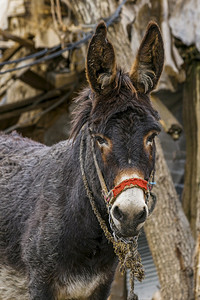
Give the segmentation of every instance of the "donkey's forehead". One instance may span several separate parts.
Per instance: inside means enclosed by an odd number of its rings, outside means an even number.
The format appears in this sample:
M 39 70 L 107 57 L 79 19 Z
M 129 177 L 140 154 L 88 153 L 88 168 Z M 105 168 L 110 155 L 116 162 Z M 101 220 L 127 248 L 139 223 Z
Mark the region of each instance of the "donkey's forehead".
M 133 111 L 132 113 L 128 112 L 125 112 L 117 114 L 117 116 L 113 116 L 108 122 L 105 127 L 104 132 L 108 135 L 113 133 L 113 131 L 117 133 L 118 132 L 123 132 L 127 134 L 131 134 L 135 133 L 144 134 L 148 133 L 150 131 L 160 131 L 160 126 L 157 120 L 151 115 L 142 115 L 138 114 Z
M 147 108 L 141 107 L 128 106 L 128 107 L 115 111 L 112 115 L 112 113 L 106 115 L 106 112 L 100 116 L 102 117 L 100 118 L 97 117 L 93 124 L 94 124 L 93 128 L 102 133 L 109 136 L 113 130 L 118 131 L 123 131 L 130 132 L 131 135 L 134 131 L 139 130 L 143 132 L 144 134 L 152 130 L 160 132 L 160 126 L 158 122 L 158 116 L 155 111 L 148 110 Z
M 121 119 L 121 115 L 125 119 L 129 118 L 128 112 L 133 111 L 136 118 L 144 119 L 149 116 L 158 121 L 159 117 L 158 112 L 153 109 L 149 96 L 144 94 L 137 93 L 130 79 L 128 74 L 120 71 L 119 70 L 118 75 L 119 75 L 116 82 L 116 88 L 112 92 L 107 95 L 101 95 L 94 93 L 90 94 L 90 98 L 92 102 L 92 108 L 91 115 L 93 123 L 101 123 L 106 124 L 111 119 Z

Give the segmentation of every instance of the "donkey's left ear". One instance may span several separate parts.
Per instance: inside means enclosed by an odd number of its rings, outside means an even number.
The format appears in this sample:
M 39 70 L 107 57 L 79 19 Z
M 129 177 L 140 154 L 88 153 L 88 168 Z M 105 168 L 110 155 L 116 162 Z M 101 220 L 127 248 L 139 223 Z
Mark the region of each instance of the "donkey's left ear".
M 86 68 L 86 75 L 89 83 L 92 89 L 96 92 L 100 94 L 104 94 L 112 90 L 115 84 L 116 72 L 116 63 L 114 50 L 112 44 L 108 41 L 107 36 L 107 31 L 106 24 L 102 20 L 98 25 L 94 34 L 90 42 L 87 55 Z
M 151 21 L 148 26 L 144 37 L 142 41 L 136 58 L 131 69 L 130 73 L 130 77 L 134 85 L 139 92 L 144 93 L 148 93 L 155 89 L 162 72 L 164 60 L 164 53 L 163 42 L 161 34 L 158 26 L 155 22 Z

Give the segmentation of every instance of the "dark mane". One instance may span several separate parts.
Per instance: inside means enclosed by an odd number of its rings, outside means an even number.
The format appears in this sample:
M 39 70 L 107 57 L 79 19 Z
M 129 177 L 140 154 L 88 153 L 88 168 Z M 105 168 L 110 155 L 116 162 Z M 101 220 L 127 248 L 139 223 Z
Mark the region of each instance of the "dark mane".
M 123 70 L 118 70 L 116 78 L 116 85 L 114 89 L 105 97 L 104 95 L 97 95 L 88 87 L 83 90 L 75 100 L 77 104 L 77 107 L 73 113 L 73 117 L 72 126 L 70 137 L 74 139 L 78 134 L 81 129 L 86 122 L 97 124 L 101 123 L 106 124 L 110 118 L 116 114 L 121 113 L 129 109 L 132 109 L 140 115 L 148 115 L 149 113 L 156 119 L 154 120 L 159 120 L 159 115 L 157 111 L 153 108 L 149 99 L 148 95 L 142 94 L 137 92 L 128 74 L 122 71 Z

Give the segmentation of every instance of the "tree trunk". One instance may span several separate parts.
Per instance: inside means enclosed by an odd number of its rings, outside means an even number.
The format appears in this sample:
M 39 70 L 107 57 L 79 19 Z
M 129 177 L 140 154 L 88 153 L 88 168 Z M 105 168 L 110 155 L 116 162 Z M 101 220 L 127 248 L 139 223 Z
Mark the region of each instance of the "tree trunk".
M 193 282 L 192 259 L 194 243 L 188 222 L 185 216 L 177 195 L 167 166 L 163 154 L 162 149 L 159 143 L 157 143 L 156 174 L 155 179 L 157 183 L 153 191 L 157 197 L 157 202 L 156 207 L 152 215 L 145 225 L 145 230 L 147 238 L 158 273 L 161 286 L 161 294 L 163 300 L 175 299 L 176 300 L 186 300 L 193 299 Z
M 184 93 L 184 107 L 183 105 L 184 126 L 186 137 L 187 144 L 186 145 L 187 154 L 185 175 L 185 179 L 183 201 L 183 206 L 186 214 L 191 224 L 193 234 L 196 238 L 196 245 L 194 258 L 195 288 L 195 299 L 200 299 L 200 134 L 199 136 L 200 128 L 200 62 L 195 62 L 188 68 L 187 75 L 187 79 L 185 84 Z
M 196 229 L 197 210 L 197 204 L 200 200 L 199 196 L 200 194 L 200 134 L 199 136 L 200 128 L 200 62 L 195 61 L 192 65 L 188 70 L 187 74 L 187 78 L 184 89 L 184 101 L 183 106 L 184 126 L 186 137 L 186 151 L 187 155 L 186 162 L 185 178 L 183 200 L 183 204 L 184 210 L 191 224 L 192 231 L 194 236 L 195 236 Z M 198 223 L 197 227 L 199 227 Z

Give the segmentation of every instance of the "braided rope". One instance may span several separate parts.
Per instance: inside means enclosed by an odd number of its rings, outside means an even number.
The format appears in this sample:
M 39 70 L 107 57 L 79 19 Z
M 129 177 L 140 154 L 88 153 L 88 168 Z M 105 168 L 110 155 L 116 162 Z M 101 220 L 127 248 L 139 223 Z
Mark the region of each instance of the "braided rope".
M 133 300 L 137 297 L 134 293 L 134 278 L 136 278 L 141 282 L 144 278 L 144 271 L 140 255 L 137 249 L 137 239 L 132 239 L 127 242 L 118 238 L 113 236 L 109 231 L 107 226 L 96 206 L 94 197 L 89 187 L 84 168 L 83 159 L 84 138 L 83 134 L 81 138 L 80 149 L 80 154 L 79 158 L 82 177 L 85 189 L 91 205 L 93 212 L 94 212 L 107 240 L 113 244 L 114 252 L 118 257 L 120 265 L 120 270 L 122 274 L 128 269 L 130 269 L 130 275 L 131 289 L 130 294 L 128 300 Z

